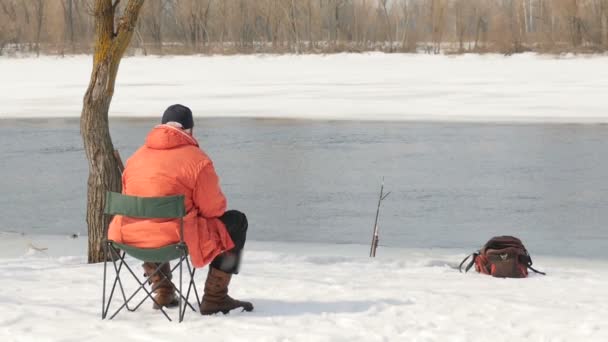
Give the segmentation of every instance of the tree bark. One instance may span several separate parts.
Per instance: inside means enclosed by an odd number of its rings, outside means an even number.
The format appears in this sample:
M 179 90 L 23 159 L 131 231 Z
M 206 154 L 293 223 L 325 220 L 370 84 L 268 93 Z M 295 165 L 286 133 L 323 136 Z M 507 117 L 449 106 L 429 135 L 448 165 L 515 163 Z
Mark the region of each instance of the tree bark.
M 402 2 L 403 22 L 403 29 L 401 41 L 401 50 L 404 51 L 409 51 L 409 24 L 410 14 L 407 0 L 405 0 Z
M 314 47 L 314 44 L 312 32 L 312 15 L 313 17 L 312 8 L 312 0 L 308 0 L 307 4 L 308 16 L 308 28 L 307 26 L 308 34 L 308 51 L 312 51 Z
M 300 54 L 300 47 L 299 34 L 297 28 L 296 7 L 295 0 L 291 0 L 287 17 L 290 22 L 291 26 L 292 34 L 294 38 L 295 46 L 295 52 L 296 54 Z
M 597 27 L 598 35 L 598 44 L 600 48 L 605 48 L 608 44 L 608 0 L 598 0 L 596 9 L 598 17 Z
M 42 0 L 38 0 L 35 5 L 36 15 L 36 39 L 35 43 L 36 49 L 36 54 L 38 58 L 40 54 L 40 40 L 42 28 L 42 25 L 44 17 L 44 4 Z
M 88 227 L 88 263 L 102 262 L 104 258 L 102 245 L 109 220 L 103 213 L 106 191 L 121 191 L 121 178 L 109 130 L 108 113 L 114 90 L 115 81 L 120 61 L 130 41 L 137 21 L 138 15 L 144 0 L 130 0 L 126 6 L 123 16 L 119 19 L 116 31 L 114 31 L 114 18 L 116 9 L 120 0 L 96 0 L 94 5 L 95 29 L 95 40 L 93 66 L 90 82 L 84 97 L 80 123 L 85 152 L 89 165 L 89 169 L 86 219 Z
M 64 57 L 66 43 L 69 35 L 71 50 L 72 54 L 75 54 L 74 38 L 73 19 L 73 5 L 72 0 L 62 0 L 61 5 L 63 10 L 64 18 L 64 27 L 63 42 L 61 48 L 61 53 Z
M 392 28 L 387 8 L 387 1 L 389 0 L 380 0 L 381 5 L 382 7 L 386 25 L 387 29 L 387 33 L 389 44 L 389 52 L 393 53 L 393 45 Z

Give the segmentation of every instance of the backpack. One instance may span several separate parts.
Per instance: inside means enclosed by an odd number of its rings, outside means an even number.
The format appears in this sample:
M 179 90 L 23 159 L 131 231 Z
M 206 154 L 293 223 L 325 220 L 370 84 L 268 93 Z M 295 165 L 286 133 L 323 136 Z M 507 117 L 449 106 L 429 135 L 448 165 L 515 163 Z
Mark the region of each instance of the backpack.
M 539 274 L 545 275 L 545 273 L 532 268 L 532 260 L 528 252 L 520 239 L 512 236 L 498 236 L 491 239 L 478 251 L 466 257 L 459 265 L 459 271 L 462 272 L 462 267 L 467 260 L 472 257 L 472 259 L 466 267 L 464 272 L 468 272 L 473 265 L 475 265 L 475 270 L 480 273 L 503 278 L 524 278 L 528 276 L 528 269 Z

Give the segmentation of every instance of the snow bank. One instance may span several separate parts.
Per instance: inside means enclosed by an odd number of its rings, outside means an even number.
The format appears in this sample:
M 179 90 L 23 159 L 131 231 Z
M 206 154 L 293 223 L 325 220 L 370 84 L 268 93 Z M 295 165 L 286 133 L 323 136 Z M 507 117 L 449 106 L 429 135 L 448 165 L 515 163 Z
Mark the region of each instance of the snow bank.
M 608 269 L 605 262 L 543 257 L 536 258 L 538 267 L 548 272 L 548 276 L 533 276 L 524 280 L 496 279 L 471 273 L 464 275 L 453 269 L 465 251 L 392 249 L 380 247 L 378 260 L 366 258 L 367 247 L 351 245 L 314 245 L 253 242 L 249 244 L 242 273 L 233 279 L 231 292 L 235 297 L 252 300 L 257 307 L 253 313 L 234 312 L 226 316 L 202 317 L 191 312 L 182 324 L 168 322 L 148 305 L 133 313 L 124 312 L 112 321 L 103 321 L 99 318 L 102 265 L 85 265 L 84 250 L 87 240 L 58 237 L 34 237 L 3 234 L 0 240 L 0 278 L 4 280 L 0 294 L 0 341 L 123 341 L 130 340 L 155 341 L 529 341 L 608 341 Z M 196 277 L 200 288 L 204 281 L 205 269 Z M 49 248 L 44 252 L 38 252 L 30 246 Z
M 171 103 L 183 103 L 191 106 L 198 117 L 250 117 L 318 119 L 397 120 L 517 121 L 532 122 L 608 122 L 608 57 L 571 57 L 559 59 L 528 54 L 509 57 L 493 55 L 437 56 L 370 53 L 366 54 L 259 56 L 235 56 L 131 57 L 123 60 L 111 109 L 111 116 L 157 116 Z M 76 117 L 80 114 L 82 98 L 87 85 L 92 61 L 90 55 L 63 58 L 51 57 L 14 59 L 0 58 L 0 117 L 22 118 L 27 117 Z

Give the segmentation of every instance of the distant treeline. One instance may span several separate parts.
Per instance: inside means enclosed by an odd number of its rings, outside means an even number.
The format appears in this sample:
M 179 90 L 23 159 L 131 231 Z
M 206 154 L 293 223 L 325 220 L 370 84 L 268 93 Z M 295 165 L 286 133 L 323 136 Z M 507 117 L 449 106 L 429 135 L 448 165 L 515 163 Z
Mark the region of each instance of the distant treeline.
M 348 51 L 423 52 L 429 53 L 496 52 L 508 54 L 529 51 L 556 53 L 567 52 L 603 52 L 608 50 L 608 0 L 146 0 L 131 45 L 131 52 L 150 54 L 181 54 L 204 53 L 224 54 L 243 53 L 328 53 Z M 0 0 L 0 54 L 22 53 L 69 54 L 90 52 L 93 38 L 92 0 Z M 118 6 L 127 4 L 125 0 Z

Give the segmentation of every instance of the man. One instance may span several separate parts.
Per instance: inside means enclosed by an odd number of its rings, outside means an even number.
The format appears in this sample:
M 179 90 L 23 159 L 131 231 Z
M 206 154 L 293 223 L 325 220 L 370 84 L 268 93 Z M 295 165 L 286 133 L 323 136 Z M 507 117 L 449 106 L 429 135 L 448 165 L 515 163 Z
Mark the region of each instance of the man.
M 200 311 L 204 316 L 220 312 L 226 313 L 233 309 L 242 308 L 246 311 L 253 311 L 252 303 L 232 299 L 228 294 L 228 286 L 233 274 L 238 274 L 242 250 L 245 243 L 248 224 L 245 214 L 234 210 L 226 211 L 226 199 L 220 188 L 219 181 L 211 160 L 199 147 L 193 135 L 193 117 L 190 108 L 177 104 L 167 108 L 162 117 L 162 124 L 155 127 L 148 135 L 144 144 L 127 162 L 122 178 L 123 194 L 146 197 L 166 196 L 184 194 L 187 214 L 184 220 L 184 237 L 194 267 L 200 268 L 210 264 Z M 110 240 L 143 248 L 153 248 L 179 242 L 179 220 L 145 219 L 116 216 L 110 224 L 108 236 Z M 174 306 L 177 302 L 174 286 L 171 282 L 170 267 L 167 263 L 162 265 L 162 272 L 167 278 L 158 274 L 147 279 L 152 283 L 156 301 L 162 306 Z M 146 262 L 143 271 L 149 276 L 155 271 L 157 264 Z

